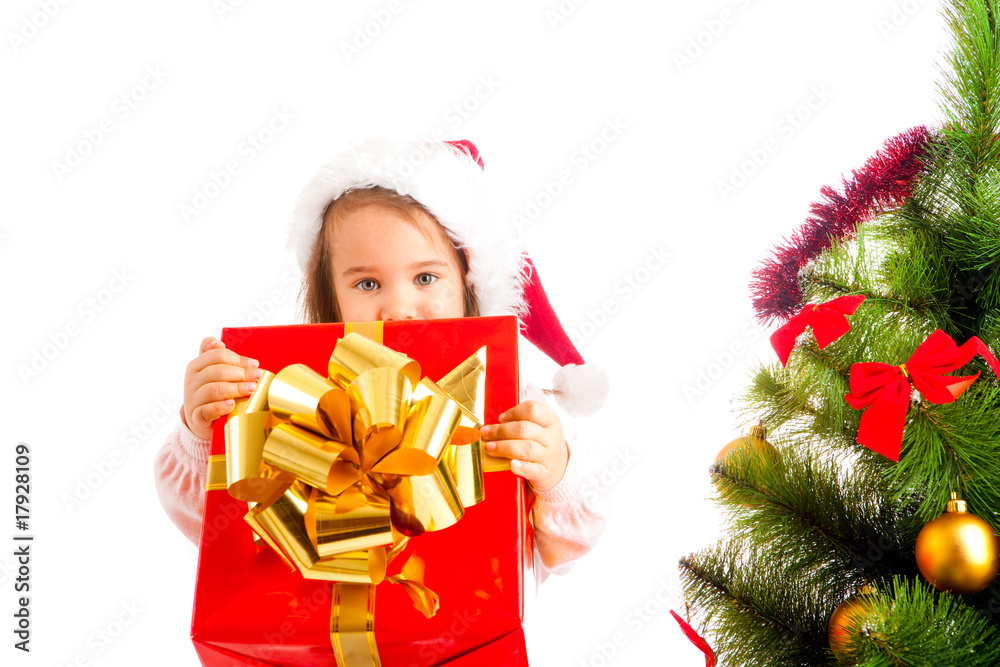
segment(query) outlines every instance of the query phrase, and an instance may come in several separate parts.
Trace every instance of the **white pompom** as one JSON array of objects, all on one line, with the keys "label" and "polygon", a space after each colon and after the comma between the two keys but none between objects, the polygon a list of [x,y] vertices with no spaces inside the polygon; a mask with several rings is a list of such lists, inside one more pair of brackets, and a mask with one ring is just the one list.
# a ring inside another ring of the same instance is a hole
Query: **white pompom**
[{"label": "white pompom", "polygon": [[554,387],[557,403],[570,414],[581,416],[594,413],[603,405],[609,390],[609,379],[605,370],[592,364],[582,365],[568,364],[557,371],[554,377]]}]

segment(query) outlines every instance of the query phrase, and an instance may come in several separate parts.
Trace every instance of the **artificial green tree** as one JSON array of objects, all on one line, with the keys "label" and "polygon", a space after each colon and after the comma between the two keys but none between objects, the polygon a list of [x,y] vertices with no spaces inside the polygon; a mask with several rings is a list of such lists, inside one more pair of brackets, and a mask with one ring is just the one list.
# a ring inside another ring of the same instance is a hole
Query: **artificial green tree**
[{"label": "artificial green tree", "polygon": [[[981,375],[953,402],[935,403],[916,390],[906,404],[897,461],[858,443],[863,410],[845,401],[860,363],[904,364],[930,335],[940,329],[961,345],[977,337],[993,353],[1000,352],[1000,37],[995,0],[950,0],[943,11],[953,36],[940,87],[941,124],[932,128],[915,128],[892,139],[837,191],[827,188],[808,221],[754,275],[755,306],[763,321],[780,324],[805,308],[853,294],[865,299],[848,317],[850,330],[822,348],[811,330],[799,336],[787,361],[759,364],[742,396],[739,410],[748,423],[761,422],[779,456],[769,456],[758,446],[737,447],[710,468],[727,521],[726,535],[717,545],[680,560],[687,603],[724,665],[927,665],[1000,666],[1000,578],[973,595],[938,590],[918,571],[914,545],[923,526],[943,513],[952,491],[968,502],[969,511],[1000,529],[1000,380],[981,354],[948,376]],[[828,623],[835,610],[867,582],[873,589],[844,649],[835,656],[828,643]]]}]

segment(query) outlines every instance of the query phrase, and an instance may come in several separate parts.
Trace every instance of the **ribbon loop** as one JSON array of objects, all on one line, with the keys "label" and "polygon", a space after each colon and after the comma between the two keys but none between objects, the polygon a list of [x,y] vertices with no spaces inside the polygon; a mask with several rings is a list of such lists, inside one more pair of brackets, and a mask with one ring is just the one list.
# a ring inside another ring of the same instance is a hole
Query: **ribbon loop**
[{"label": "ribbon loop", "polygon": [[895,461],[899,459],[905,419],[911,393],[911,386],[919,391],[924,398],[933,403],[942,404],[954,402],[980,375],[961,377],[944,375],[966,365],[977,353],[984,358],[994,373],[1000,376],[1000,363],[980,339],[973,337],[960,347],[943,330],[936,330],[921,343],[908,361],[898,366],[871,362],[852,364],[850,376],[851,392],[844,397],[856,409],[867,409],[861,418],[857,442]]},{"label": "ribbon loop", "polygon": [[390,498],[386,493],[364,492],[353,487],[338,497],[324,494],[314,489],[310,498],[305,520],[311,541],[316,548],[320,559],[348,551],[362,551],[376,547],[392,545],[394,539],[390,514]]},{"label": "ribbon loop", "polygon": [[347,386],[359,375],[371,369],[383,367],[397,370],[410,380],[411,386],[416,386],[421,376],[420,365],[404,355],[394,351],[356,332],[352,332],[345,335],[338,343],[329,361],[328,371],[331,382],[343,387]]},{"label": "ribbon loop", "polygon": [[823,349],[849,331],[850,326],[845,316],[853,314],[865,299],[864,295],[851,295],[841,297],[819,304],[808,304],[796,315],[790,319],[770,336],[770,341],[783,366],[786,365],[796,340],[808,327],[812,327],[819,349]]}]

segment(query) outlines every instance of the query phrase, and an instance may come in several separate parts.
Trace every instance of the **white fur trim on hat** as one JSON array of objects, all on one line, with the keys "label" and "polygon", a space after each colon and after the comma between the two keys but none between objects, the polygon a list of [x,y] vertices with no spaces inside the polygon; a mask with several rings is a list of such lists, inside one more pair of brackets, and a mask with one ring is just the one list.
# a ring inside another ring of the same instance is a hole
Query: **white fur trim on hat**
[{"label": "white fur trim on hat", "polygon": [[573,415],[587,415],[595,413],[605,402],[609,389],[609,378],[603,368],[590,364],[580,365],[568,364],[563,366],[555,373],[553,383],[557,401],[567,412]]},{"label": "white fur trim on hat", "polygon": [[384,138],[371,138],[355,145],[320,168],[298,196],[293,211],[288,245],[295,253],[302,269],[306,270],[326,210],[330,203],[349,190],[378,186],[412,197],[427,209],[443,226],[454,245],[468,250],[469,262],[468,280],[477,298],[481,316],[519,314],[523,308],[524,258],[512,225],[498,218],[492,210],[484,171],[471,156],[461,149],[444,142],[432,141],[400,141]]}]

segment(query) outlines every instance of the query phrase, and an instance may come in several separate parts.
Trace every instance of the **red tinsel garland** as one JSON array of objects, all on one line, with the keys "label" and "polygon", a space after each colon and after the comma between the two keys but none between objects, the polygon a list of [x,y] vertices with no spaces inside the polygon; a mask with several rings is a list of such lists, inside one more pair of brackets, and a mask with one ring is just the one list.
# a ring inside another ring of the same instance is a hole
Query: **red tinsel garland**
[{"label": "red tinsel garland", "polygon": [[861,171],[853,170],[851,182],[844,179],[843,195],[828,186],[821,188],[822,200],[811,205],[811,215],[801,227],[773,251],[773,256],[764,261],[752,275],[751,287],[754,308],[760,320],[766,322],[779,318],[788,319],[802,308],[802,292],[797,278],[801,269],[831,245],[831,239],[851,238],[859,225],[893,206],[901,204],[911,193],[914,180],[924,169],[924,158],[932,135],[925,126],[918,126],[887,140],[880,151],[868,159]]}]

